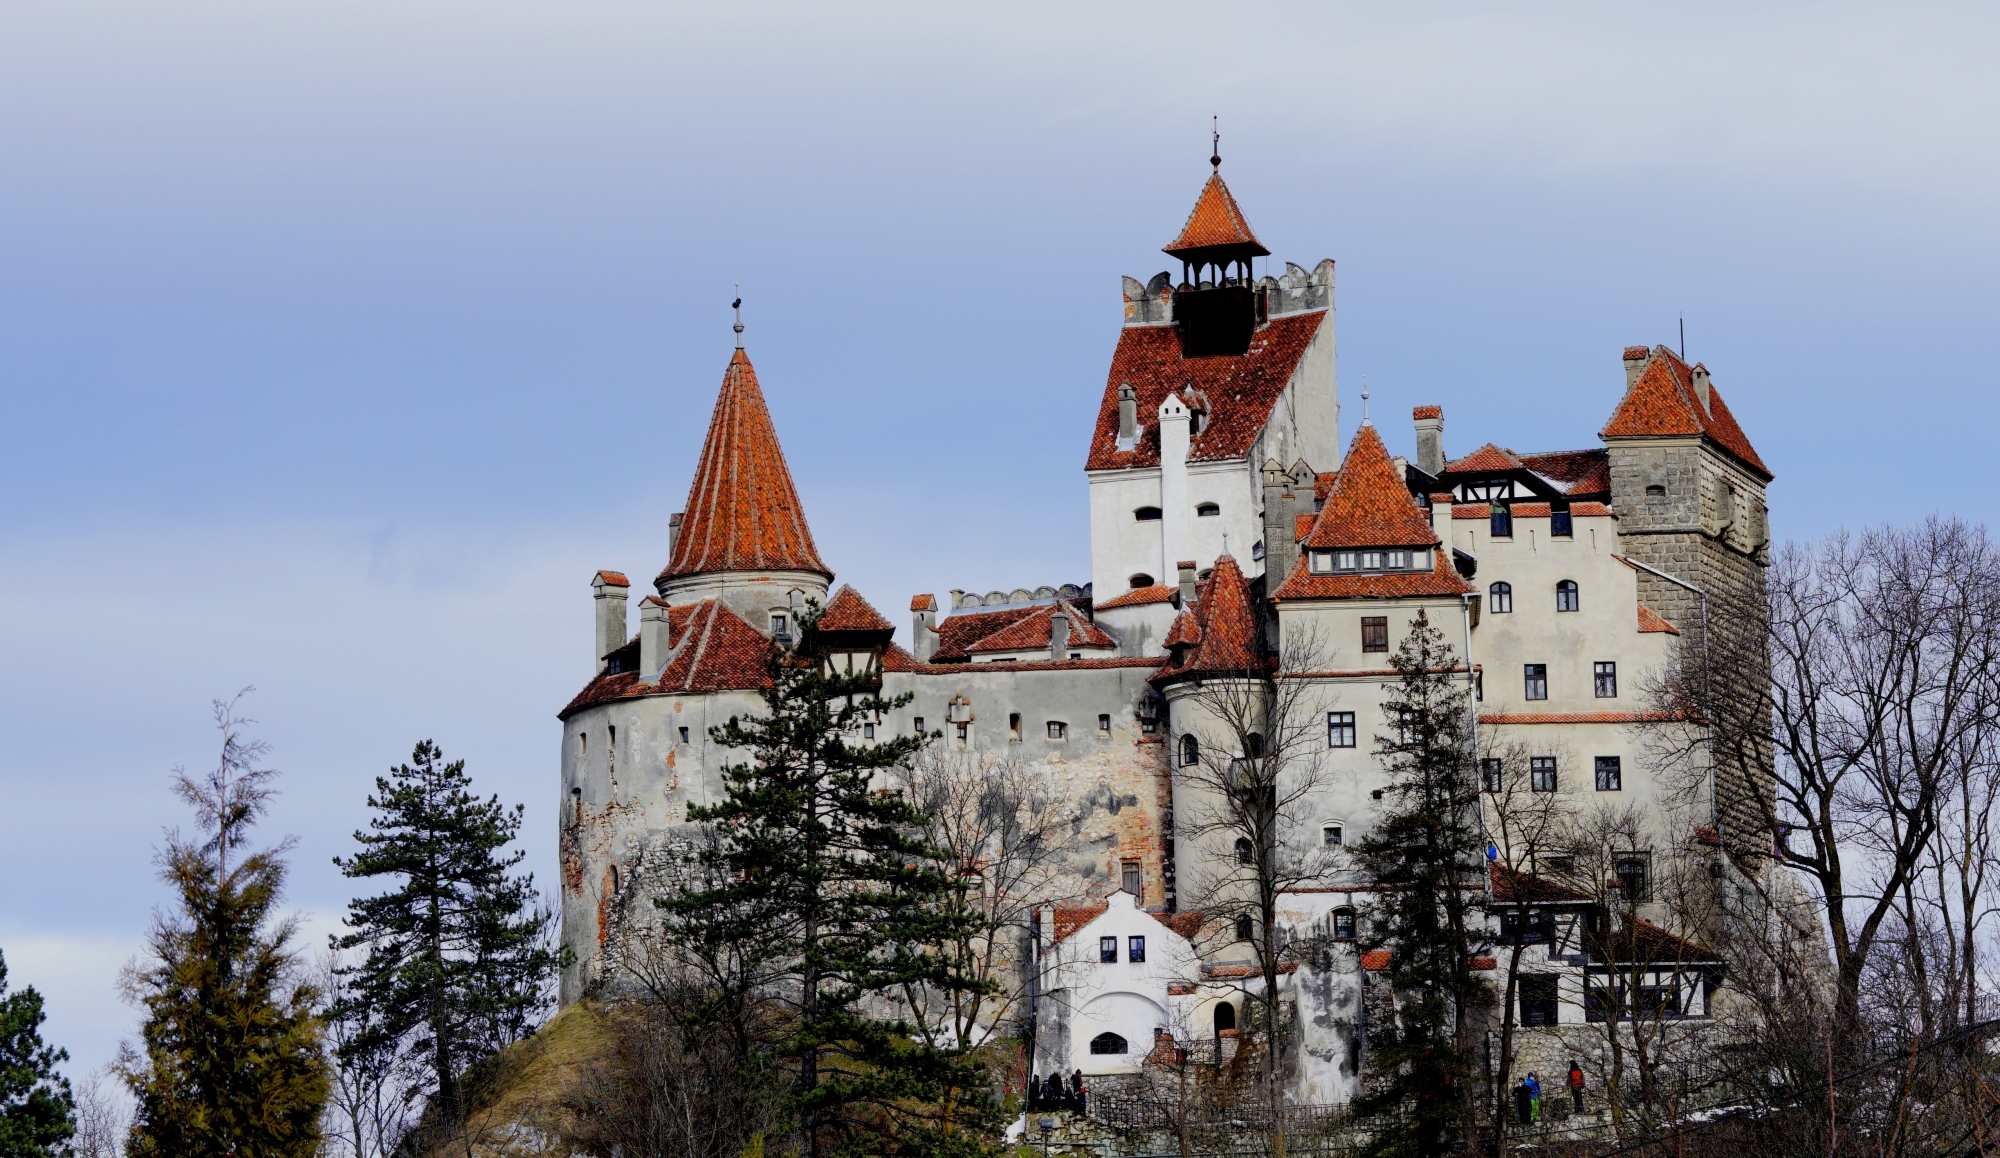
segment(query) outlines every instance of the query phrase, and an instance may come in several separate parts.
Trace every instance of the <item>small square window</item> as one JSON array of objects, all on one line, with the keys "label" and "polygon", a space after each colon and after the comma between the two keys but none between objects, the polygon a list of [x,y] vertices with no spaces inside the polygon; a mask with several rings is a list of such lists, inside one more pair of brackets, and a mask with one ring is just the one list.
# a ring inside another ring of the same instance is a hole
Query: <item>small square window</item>
[{"label": "small square window", "polygon": [[1545,664],[1526,664],[1524,668],[1524,696],[1527,701],[1542,701],[1548,698],[1547,672]]},{"label": "small square window", "polygon": [[1049,721],[1046,726],[1048,738],[1052,740],[1063,740],[1066,736],[1066,723],[1058,721]]},{"label": "small square window", "polygon": [[1322,828],[1324,848],[1336,848],[1343,846],[1343,828],[1338,825],[1327,825]]},{"label": "small square window", "polygon": [[1568,506],[1554,506],[1551,511],[1550,533],[1552,537],[1573,537],[1572,512]]},{"label": "small square window", "polygon": [[913,732],[919,736],[925,735],[925,721],[924,717],[918,716],[913,718]]},{"label": "small square window", "polygon": [[1539,756],[1530,758],[1531,792],[1555,792],[1557,788],[1557,762],[1554,756]]},{"label": "small square window", "polygon": [[1118,958],[1117,938],[1113,936],[1102,936],[1100,940],[1100,963],[1115,963]]},{"label": "small square window", "polygon": [[1388,652],[1387,616],[1363,616],[1361,622],[1363,652]]},{"label": "small square window", "polygon": [[1400,550],[1387,552],[1387,568],[1400,570],[1409,568],[1409,552]]},{"label": "small square window", "polygon": [[1617,678],[1615,662],[1596,662],[1593,666],[1595,697],[1600,698],[1615,698],[1617,694]]},{"label": "small square window", "polygon": [[1144,936],[1129,936],[1128,941],[1128,962],[1133,963],[1144,963],[1146,959],[1146,944]]},{"label": "small square window", "polygon": [[1143,877],[1141,864],[1136,861],[1126,861],[1121,863],[1121,889],[1137,898],[1143,895]]},{"label": "small square window", "polygon": [[690,729],[687,727],[679,727],[680,743],[685,744],[690,743]]},{"label": "small square window", "polygon": [[1601,791],[1622,791],[1622,762],[1619,756],[1597,756],[1595,760],[1595,768],[1596,790]]},{"label": "small square window", "polygon": [[1098,730],[1102,733],[1108,733],[1112,730],[1111,719],[1111,715],[1102,713],[1098,717]]},{"label": "small square window", "polygon": [[963,743],[969,739],[969,723],[960,723],[956,725],[956,737],[959,742]]},{"label": "small square window", "polygon": [[1500,758],[1483,758],[1479,761],[1482,790],[1495,794],[1503,789],[1503,764]]},{"label": "small square window", "polygon": [[1356,926],[1354,909],[1342,908],[1334,910],[1332,923],[1334,940],[1351,941],[1355,939]]},{"label": "small square window", "polygon": [[1378,551],[1369,551],[1361,553],[1361,567],[1365,570],[1380,570],[1383,565],[1383,553]]},{"label": "small square window", "polygon": [[1333,569],[1333,557],[1332,553],[1315,551],[1310,553],[1310,570],[1315,573],[1327,573]]},{"label": "small square window", "polygon": [[1357,738],[1355,712],[1329,712],[1327,717],[1328,727],[1328,743],[1330,747],[1341,748],[1356,748]]},{"label": "small square window", "polygon": [[772,635],[781,635],[787,633],[788,621],[787,615],[779,613],[773,613],[770,618]]},{"label": "small square window", "polygon": [[875,724],[866,722],[863,726],[863,738],[870,740],[875,739]]}]

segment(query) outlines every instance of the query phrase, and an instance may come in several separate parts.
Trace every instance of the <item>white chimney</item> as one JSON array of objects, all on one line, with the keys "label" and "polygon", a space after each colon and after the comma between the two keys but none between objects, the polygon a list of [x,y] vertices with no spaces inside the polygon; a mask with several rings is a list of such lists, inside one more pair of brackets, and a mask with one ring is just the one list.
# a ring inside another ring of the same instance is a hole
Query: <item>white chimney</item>
[{"label": "white chimney", "polygon": [[671,635],[669,621],[669,605],[658,597],[648,596],[640,601],[640,674],[643,680],[655,680],[667,663],[671,652]]},{"label": "white chimney", "polygon": [[601,569],[593,579],[595,612],[594,671],[603,672],[605,665],[604,658],[627,642],[629,580],[622,573]]}]

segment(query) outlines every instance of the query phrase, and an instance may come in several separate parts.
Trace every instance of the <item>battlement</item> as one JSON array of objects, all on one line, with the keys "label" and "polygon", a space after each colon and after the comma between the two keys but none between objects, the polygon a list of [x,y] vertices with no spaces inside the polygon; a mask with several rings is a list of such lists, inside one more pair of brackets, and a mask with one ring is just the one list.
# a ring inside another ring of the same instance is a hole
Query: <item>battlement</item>
[{"label": "battlement", "polygon": [[992,591],[984,595],[955,589],[950,592],[950,610],[984,610],[993,608],[1027,606],[1054,602],[1060,599],[1073,602],[1090,599],[1090,585],[1078,586],[1065,583],[1059,587],[1041,586],[1034,590],[1016,589],[1011,592]]},{"label": "battlement", "polygon": [[[1265,276],[1255,281],[1253,287],[1262,298],[1260,317],[1265,318],[1329,308],[1332,300],[1334,277],[1334,261],[1325,258],[1310,271],[1288,261],[1282,277]],[[1162,271],[1144,284],[1129,276],[1123,277],[1124,325],[1129,326],[1169,325],[1176,321],[1175,298],[1178,293],[1215,289],[1213,283],[1204,281],[1198,285],[1175,287],[1168,272]]]}]

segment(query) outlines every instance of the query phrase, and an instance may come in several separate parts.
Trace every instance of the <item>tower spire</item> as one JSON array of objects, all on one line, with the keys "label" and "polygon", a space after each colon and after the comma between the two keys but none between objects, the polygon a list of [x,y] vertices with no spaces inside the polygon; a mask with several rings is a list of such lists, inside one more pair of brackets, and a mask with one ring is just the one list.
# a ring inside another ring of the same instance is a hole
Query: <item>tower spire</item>
[{"label": "tower spire", "polygon": [[732,303],[732,308],[735,313],[735,318],[733,326],[733,330],[736,336],[736,349],[743,350],[743,343],[742,336],[744,328],[741,318],[740,305],[741,307],[740,281],[736,281],[735,285],[736,295]]},{"label": "tower spire", "polygon": [[1221,159],[1219,155],[1219,115],[1212,117],[1212,155],[1210,159],[1212,167],[1219,173],[1219,167]]}]

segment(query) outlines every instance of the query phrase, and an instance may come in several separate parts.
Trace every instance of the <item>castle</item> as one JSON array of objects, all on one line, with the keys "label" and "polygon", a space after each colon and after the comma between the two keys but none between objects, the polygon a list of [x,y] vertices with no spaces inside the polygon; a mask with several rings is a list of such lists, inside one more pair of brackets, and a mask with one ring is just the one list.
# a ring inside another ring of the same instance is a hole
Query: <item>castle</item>
[{"label": "castle", "polygon": [[[1366,417],[1343,441],[1335,371],[1334,262],[1255,277],[1264,249],[1219,174],[1219,160],[1169,253],[1181,273],[1123,282],[1124,318],[1084,457],[1092,529],[1089,583],[986,593],[916,594],[904,636],[861,592],[832,586],[745,349],[730,357],[683,512],[672,515],[667,557],[630,630],[628,578],[612,569],[595,574],[594,678],[562,711],[561,930],[575,958],[561,979],[565,1003],[609,982],[620,945],[695,805],[720,798],[720,770],[746,754],[716,749],[707,731],[735,714],[758,714],[765,647],[791,643],[800,611],[817,602],[838,663],[879,668],[886,695],[914,698],[867,730],[942,734],[941,747],[971,760],[1024,763],[1066,798],[1073,838],[1018,957],[1040,971],[1032,1016],[1034,1073],[1131,1074],[1162,1034],[1225,1035],[1244,1014],[1254,926],[1203,919],[1242,853],[1217,826],[1198,824],[1212,758],[1262,758],[1264,741],[1218,719],[1211,688],[1248,677],[1296,690],[1293,750],[1316,774],[1287,808],[1282,841],[1328,859],[1312,885],[1285,890],[1280,923],[1331,948],[1286,970],[1302,1038],[1290,1079],[1301,1102],[1344,1103],[1358,1090],[1370,956],[1354,947],[1366,887],[1337,860],[1382,811],[1386,775],[1372,747],[1393,673],[1388,657],[1420,612],[1450,639],[1476,700],[1481,741],[1526,753],[1532,792],[1659,815],[1664,787],[1648,753],[1643,680],[1704,640],[1710,593],[1754,589],[1765,563],[1767,470],[1704,368],[1663,347],[1624,349],[1622,381],[1606,383],[1601,446],[1526,454],[1488,444],[1455,459],[1447,455],[1442,407],[1416,407],[1407,460]],[[1596,962],[1545,937],[1520,1009],[1547,1024],[1584,1019]],[[1654,998],[1700,1018],[1710,988],[1699,968],[1676,971]],[[1616,864],[1617,882],[1644,915],[1650,854],[1635,847]],[[1494,869],[1494,898],[1523,895],[1525,878]],[[1590,896],[1569,891],[1570,919],[1584,920]],[[1559,909],[1566,892],[1551,882],[1542,896]]]}]

